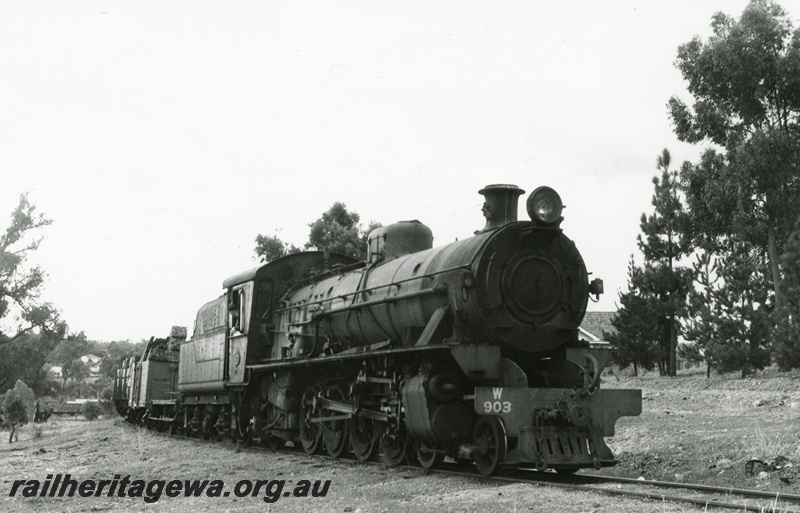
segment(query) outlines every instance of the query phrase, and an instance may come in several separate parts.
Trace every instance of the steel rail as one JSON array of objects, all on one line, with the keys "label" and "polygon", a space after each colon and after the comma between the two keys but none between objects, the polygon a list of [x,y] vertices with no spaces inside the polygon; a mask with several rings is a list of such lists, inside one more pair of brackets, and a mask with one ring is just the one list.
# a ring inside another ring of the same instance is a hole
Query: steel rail
[{"label": "steel rail", "polygon": [[610,476],[604,476],[592,474],[573,475],[574,478],[589,481],[595,480],[613,483],[627,484],[648,485],[663,488],[674,488],[713,493],[741,495],[756,498],[774,499],[777,497],[783,500],[800,502],[800,495],[794,494],[785,494],[778,492],[771,492],[760,490],[735,488],[731,487],[723,487],[708,485],[684,483],[664,481],[648,480]]}]

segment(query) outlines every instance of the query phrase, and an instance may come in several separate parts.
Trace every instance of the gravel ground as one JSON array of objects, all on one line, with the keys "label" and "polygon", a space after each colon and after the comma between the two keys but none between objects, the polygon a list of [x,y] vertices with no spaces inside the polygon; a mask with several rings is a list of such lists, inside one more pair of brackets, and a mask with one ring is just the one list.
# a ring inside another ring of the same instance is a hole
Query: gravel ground
[{"label": "gravel ground", "polygon": [[[183,440],[171,440],[126,426],[118,419],[92,421],[61,420],[45,425],[41,438],[36,438],[34,428],[27,425],[18,443],[0,445],[0,511],[96,512],[149,511],[197,512],[212,511],[282,511],[363,513],[404,511],[445,513],[450,512],[604,512],[639,513],[643,511],[672,512],[704,511],[686,506],[617,498],[592,492],[571,492],[544,486],[518,484],[500,485],[475,478],[449,477],[414,469],[393,469],[386,467],[361,465],[344,461],[312,459],[303,454],[277,454],[237,451],[234,445],[213,445]],[[48,498],[20,496],[24,487],[19,487],[16,497],[9,497],[14,481],[22,479],[44,481],[48,474],[69,474],[77,480],[113,480],[115,475],[130,476],[130,480],[218,479],[224,482],[228,497],[168,497],[163,494],[157,502],[147,503],[144,498],[107,496]],[[274,503],[265,502],[266,488],[256,497],[235,497],[232,491],[238,481],[285,480],[283,492],[292,491],[303,481],[331,481],[325,497],[278,497]]]},{"label": "gravel ground", "polygon": [[[18,443],[10,444],[0,437],[0,511],[100,512],[145,511],[203,512],[208,511],[284,511],[357,513],[407,511],[488,513],[506,511],[559,512],[698,512],[706,509],[685,505],[620,498],[588,491],[574,492],[545,486],[514,484],[501,485],[476,478],[450,477],[418,470],[361,465],[341,460],[312,459],[301,453],[285,454],[238,451],[234,445],[172,440],[125,425],[119,418],[97,421],[57,420],[42,426],[24,426]],[[620,420],[609,445],[621,461],[617,467],[602,470],[602,474],[770,490],[781,493],[800,493],[800,375],[768,371],[744,380],[731,376],[707,379],[701,370],[672,379],[649,375],[638,378],[605,377],[604,388],[643,388],[643,415]],[[141,497],[79,496],[59,498],[22,497],[24,486],[20,486],[15,497],[9,497],[15,480],[46,480],[48,474],[71,474],[73,479],[101,481],[130,476],[129,480],[220,480],[225,486],[221,497],[169,497],[165,494],[150,504]],[[233,490],[239,481],[286,481],[278,494],[266,484],[256,496],[237,497]],[[773,461],[782,456],[785,468],[750,476],[745,473],[745,463],[752,458]],[[331,482],[324,496],[292,496],[304,483]],[[275,502],[265,502],[266,495],[274,495]]]}]

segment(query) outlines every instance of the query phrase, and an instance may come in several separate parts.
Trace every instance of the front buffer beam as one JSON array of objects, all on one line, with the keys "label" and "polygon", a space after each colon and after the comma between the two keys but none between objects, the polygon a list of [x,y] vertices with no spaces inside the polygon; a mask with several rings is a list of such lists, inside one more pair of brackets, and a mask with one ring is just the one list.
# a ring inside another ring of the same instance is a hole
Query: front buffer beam
[{"label": "front buffer beam", "polygon": [[617,462],[602,438],[614,435],[615,422],[622,416],[638,416],[641,412],[641,390],[599,389],[589,394],[580,389],[544,388],[479,387],[475,389],[475,412],[481,416],[497,416],[501,421],[508,439],[508,450],[503,464],[522,464],[529,463],[541,470],[549,468],[566,469],[613,466]]}]

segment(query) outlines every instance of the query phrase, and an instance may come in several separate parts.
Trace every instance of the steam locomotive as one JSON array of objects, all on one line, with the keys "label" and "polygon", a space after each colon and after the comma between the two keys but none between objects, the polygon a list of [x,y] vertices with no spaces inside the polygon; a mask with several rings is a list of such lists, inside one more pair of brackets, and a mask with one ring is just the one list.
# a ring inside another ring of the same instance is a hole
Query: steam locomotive
[{"label": "steam locomotive", "polygon": [[577,338],[590,294],[602,294],[602,280],[590,280],[580,252],[561,229],[563,203],[556,190],[539,186],[525,201],[530,221],[517,221],[519,196],[525,192],[515,185],[500,184],[483,187],[485,226],[471,237],[434,248],[431,230],[416,220],[381,227],[369,234],[366,262],[321,250],[291,254],[224,280],[222,295],[199,308],[190,339],[177,327],[164,339],[151,339],[142,356],[126,362],[118,372],[115,394],[118,410],[132,421],[156,428],[204,438],[223,438],[280,447],[289,442],[311,455],[323,451],[337,458],[351,453],[361,461],[380,455],[391,465],[413,458],[428,469],[448,457],[465,464],[473,462],[483,475],[493,475],[507,465],[571,472],[584,468],[610,466],[617,463],[603,438],[613,435],[617,418],[641,413],[641,390],[601,390],[600,375],[606,357]]}]

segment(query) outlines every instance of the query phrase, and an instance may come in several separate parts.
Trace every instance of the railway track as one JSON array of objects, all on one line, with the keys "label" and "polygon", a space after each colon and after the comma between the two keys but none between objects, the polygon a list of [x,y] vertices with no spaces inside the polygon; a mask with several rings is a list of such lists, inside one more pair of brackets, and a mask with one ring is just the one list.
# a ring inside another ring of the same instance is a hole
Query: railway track
[{"label": "railway track", "polygon": [[[560,476],[554,473],[529,471],[518,469],[510,469],[510,475],[497,477],[499,481],[520,482],[535,482],[563,488],[593,491],[604,494],[691,504],[705,508],[712,507],[733,509],[743,511],[778,513],[800,512],[800,495],[779,493],[760,490],[731,488],[687,483],[682,483],[614,477],[590,474],[566,476]],[[671,489],[695,492],[693,496],[676,495],[664,492]],[[787,502],[793,504],[794,507],[780,505]],[[748,500],[759,501],[749,505]],[[721,500],[726,497],[730,500]]]},{"label": "railway track", "polygon": [[[504,470],[503,475],[487,477],[478,473],[474,466],[466,466],[456,463],[445,462],[440,468],[425,469],[415,464],[392,465],[393,468],[432,473],[456,477],[465,477],[488,483],[513,484],[529,484],[537,486],[546,486],[575,491],[589,491],[601,494],[666,502],[689,504],[707,509],[711,507],[761,513],[800,513],[800,495],[750,489],[743,489],[686,483],[646,480],[587,474],[564,475],[551,472],[540,472],[528,469],[508,468]],[[302,456],[308,456],[304,451],[293,448],[274,449],[266,447],[235,444],[237,451],[292,454]],[[138,429],[157,436],[176,438],[203,444],[220,442],[213,440],[207,440],[183,435],[151,430],[124,422],[128,429]],[[379,459],[371,461],[360,461],[354,458],[314,455],[322,460],[357,465],[390,466]],[[666,491],[681,490],[689,493],[685,495],[676,495]]]}]

